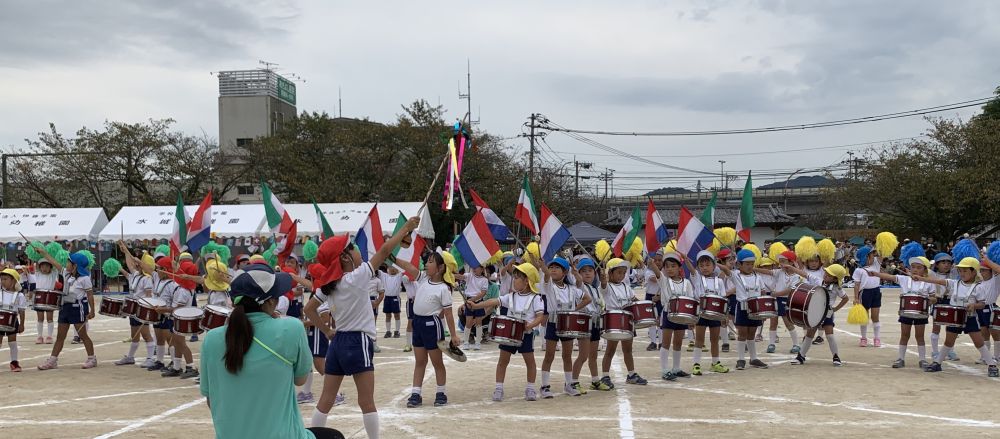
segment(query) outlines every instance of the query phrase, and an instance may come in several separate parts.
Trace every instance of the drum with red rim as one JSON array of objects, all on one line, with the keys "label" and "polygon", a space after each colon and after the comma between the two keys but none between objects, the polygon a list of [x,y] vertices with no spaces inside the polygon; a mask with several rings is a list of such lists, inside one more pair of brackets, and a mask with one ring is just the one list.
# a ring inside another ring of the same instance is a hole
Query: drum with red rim
[{"label": "drum with red rim", "polygon": [[788,298],[788,316],[794,325],[806,328],[816,328],[821,326],[828,309],[828,292],[822,286],[801,283],[795,289]]},{"label": "drum with red rim", "polygon": [[670,299],[666,311],[668,320],[673,323],[683,325],[694,325],[699,319],[699,301],[693,298],[685,296],[678,296]]},{"label": "drum with red rim", "polygon": [[591,317],[589,314],[580,312],[558,312],[556,315],[556,333],[557,337],[568,338],[582,338],[590,336],[590,327]]},{"label": "drum with red rim", "polygon": [[603,328],[601,333],[601,337],[613,341],[628,340],[633,338],[634,334],[632,320],[632,313],[621,310],[607,310],[602,315],[602,322]]},{"label": "drum with red rim", "polygon": [[123,317],[122,311],[124,303],[124,298],[120,297],[106,296],[102,296],[99,310],[99,314],[112,317]]},{"label": "drum with red rim", "polygon": [[35,290],[33,297],[33,309],[40,311],[52,311],[59,310],[62,304],[62,300],[63,296],[61,292],[50,290]]},{"label": "drum with red rim", "polygon": [[700,300],[700,306],[701,310],[700,317],[707,320],[720,321],[724,321],[727,319],[728,303],[726,297],[715,295],[703,295]]},{"label": "drum with red rim", "polygon": [[204,309],[204,315],[201,320],[200,325],[203,330],[208,331],[215,328],[220,327],[226,324],[232,310],[233,309],[215,305],[207,305]]},{"label": "drum with red rim", "polygon": [[995,307],[992,311],[991,321],[990,325],[990,329],[995,330],[1000,330],[1000,308]]},{"label": "drum with red rim", "polygon": [[490,328],[490,335],[493,340],[502,345],[517,347],[522,346],[525,329],[525,322],[508,316],[499,315],[491,317]]},{"label": "drum with red rim", "polygon": [[747,313],[749,318],[755,320],[765,320],[771,318],[777,317],[777,304],[776,299],[772,296],[758,296],[754,297],[748,298],[746,302],[747,308]]},{"label": "drum with red rim", "polygon": [[0,309],[0,331],[7,332],[17,332],[18,315],[17,311],[9,309]]},{"label": "drum with red rim", "polygon": [[899,310],[899,316],[912,319],[925,319],[929,317],[930,301],[928,297],[918,294],[912,294],[909,293],[900,295]]},{"label": "drum with red rim", "polygon": [[657,323],[655,312],[655,304],[651,301],[642,300],[640,301],[635,301],[622,308],[626,311],[630,312],[632,315],[632,321],[635,329],[641,329],[653,326]]},{"label": "drum with red rim", "polygon": [[933,323],[937,325],[941,325],[949,327],[959,327],[964,328],[967,320],[967,311],[964,307],[949,305],[935,305],[933,313]]},{"label": "drum with red rim", "polygon": [[172,313],[173,322],[173,332],[185,335],[193,335],[203,332],[200,323],[204,313],[202,309],[195,307],[183,307],[174,310]]},{"label": "drum with red rim", "polygon": [[134,317],[134,316],[138,309],[138,303],[136,299],[130,298],[125,298],[124,303],[122,309],[122,314],[125,316]]},{"label": "drum with red rim", "polygon": [[142,298],[137,301],[138,308],[134,316],[135,319],[148,324],[160,323],[161,318],[160,314],[155,310],[159,307],[164,307],[168,304],[163,300],[158,298]]}]

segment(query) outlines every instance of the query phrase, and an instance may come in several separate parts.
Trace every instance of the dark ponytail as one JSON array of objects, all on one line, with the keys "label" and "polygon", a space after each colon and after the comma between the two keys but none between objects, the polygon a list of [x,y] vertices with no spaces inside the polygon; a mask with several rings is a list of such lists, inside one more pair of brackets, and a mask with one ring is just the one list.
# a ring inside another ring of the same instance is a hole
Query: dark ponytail
[{"label": "dark ponytail", "polygon": [[254,333],[252,322],[248,319],[247,314],[254,312],[261,312],[261,305],[251,298],[243,297],[239,304],[235,304],[230,314],[225,335],[226,349],[224,356],[225,367],[231,374],[237,374],[242,369],[245,355],[249,350],[252,344]]}]

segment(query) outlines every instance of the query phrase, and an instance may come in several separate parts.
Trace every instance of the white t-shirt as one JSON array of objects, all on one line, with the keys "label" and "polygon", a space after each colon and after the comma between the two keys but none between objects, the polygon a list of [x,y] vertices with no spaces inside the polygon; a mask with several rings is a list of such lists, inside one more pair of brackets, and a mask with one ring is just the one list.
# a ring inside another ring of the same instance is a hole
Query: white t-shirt
[{"label": "white t-shirt", "polygon": [[64,273],[64,303],[77,303],[87,298],[86,290],[93,290],[92,280],[90,276],[84,276],[74,277]]},{"label": "white t-shirt", "polygon": [[386,297],[398,297],[402,289],[402,284],[404,275],[400,273],[393,275],[380,270],[378,276],[382,283]]},{"label": "white t-shirt", "polygon": [[718,276],[706,277],[696,272],[693,276],[694,280],[691,282],[693,289],[695,298],[699,299],[705,295],[714,295],[726,297],[727,291],[726,281],[722,278]]},{"label": "white t-shirt", "polygon": [[914,281],[911,277],[903,275],[896,275],[896,281],[900,286],[902,294],[918,294],[922,296],[927,297],[934,295],[937,290],[937,285],[931,283],[920,281]]},{"label": "white t-shirt", "polygon": [[187,307],[191,306],[192,292],[189,290],[178,285],[177,285],[172,294],[171,301],[167,303],[169,307],[174,308],[178,308]]},{"label": "white t-shirt", "polygon": [[609,282],[606,287],[602,289],[601,294],[605,301],[605,308],[608,310],[621,310],[632,302],[635,296],[633,291],[628,283],[613,283]]},{"label": "white t-shirt", "polygon": [[157,281],[154,293],[154,297],[161,299],[169,306],[173,303],[173,294],[176,289],[180,288],[178,284],[167,278]]},{"label": "white t-shirt", "polygon": [[807,283],[814,285],[823,285],[825,277],[825,270],[821,269],[815,270],[810,270],[806,269],[805,271],[807,274]]},{"label": "white t-shirt", "polygon": [[871,266],[863,268],[855,268],[852,279],[860,286],[861,290],[878,288],[881,283],[879,278],[875,276],[870,276],[866,271],[873,268]]},{"label": "white t-shirt", "polygon": [[380,293],[380,292],[384,292],[384,287],[381,281],[378,277],[374,277],[367,282],[367,289],[369,296],[370,301],[378,300],[377,299]]},{"label": "white t-shirt", "polygon": [[35,282],[35,286],[36,290],[43,290],[54,291],[56,284],[58,281],[59,274],[53,270],[46,274],[39,272],[36,275]]},{"label": "white t-shirt", "polygon": [[329,304],[338,331],[353,332],[363,332],[373,339],[376,337],[375,322],[369,295],[370,282],[375,278],[375,272],[368,263],[364,262],[354,270],[345,274],[336,284],[335,290],[329,294],[318,288],[314,297]]},{"label": "white t-shirt", "polygon": [[287,316],[287,311],[291,302],[288,299],[285,295],[278,296],[278,302],[275,308],[275,312],[281,316]]},{"label": "white t-shirt", "polygon": [[501,296],[509,294],[512,290],[513,276],[502,268],[499,273],[500,287],[499,291]]},{"label": "white t-shirt", "polygon": [[550,313],[564,311],[574,311],[583,298],[583,291],[574,286],[569,284],[565,284],[561,287],[551,281],[543,284],[544,288],[542,291],[545,298],[547,308]]},{"label": "white t-shirt", "polygon": [[413,306],[414,314],[425,317],[436,316],[444,309],[452,306],[451,288],[447,283],[441,282],[432,282],[425,272],[420,272],[416,280],[408,284],[407,289],[414,291],[413,296],[414,304]]},{"label": "white t-shirt", "polygon": [[[646,294],[651,295],[656,295],[660,294],[661,288],[657,280],[655,272],[651,269],[647,268],[644,271]],[[661,279],[666,277],[665,274],[661,276]]]},{"label": "white t-shirt", "polygon": [[221,291],[209,291],[208,297],[207,304],[217,306],[228,306],[228,293]]},{"label": "white t-shirt", "polygon": [[16,292],[4,290],[0,290],[0,305],[3,309],[24,310],[27,308],[27,301],[25,295],[21,292]]},{"label": "white t-shirt", "polygon": [[544,306],[540,295],[528,293],[514,293],[499,297],[500,305],[507,309],[507,316],[529,322],[544,311]]},{"label": "white t-shirt", "polygon": [[464,293],[467,298],[473,298],[488,290],[489,283],[487,278],[484,276],[467,275],[465,279],[466,285]]},{"label": "white t-shirt", "polygon": [[774,270],[775,283],[774,286],[775,288],[774,292],[778,292],[791,289],[797,284],[801,282],[802,278],[797,274],[793,273],[789,273],[782,269]]},{"label": "white t-shirt", "polygon": [[979,282],[968,284],[958,280],[949,280],[945,280],[948,283],[947,288],[950,293],[950,305],[965,307],[967,305],[985,301],[983,297],[986,293]]},{"label": "white t-shirt", "polygon": [[669,300],[673,297],[682,296],[695,298],[695,294],[693,285],[688,279],[683,278],[679,281],[671,279],[664,275],[659,278],[656,282],[660,293],[660,301],[664,306],[668,306]]},{"label": "white t-shirt", "polygon": [[147,293],[152,294],[153,285],[152,282],[152,278],[139,272],[134,272],[129,274],[128,279],[129,279],[130,297],[134,299],[148,297]]},{"label": "white t-shirt", "polygon": [[838,304],[840,300],[847,297],[847,293],[838,284],[834,283],[825,287],[828,293],[828,303],[830,308],[829,312],[833,313],[832,312],[832,308]]},{"label": "white t-shirt", "polygon": [[592,322],[596,323],[596,318],[600,316],[602,312],[603,302],[599,289],[592,286],[592,285],[584,283],[584,292],[590,295],[591,301],[584,310],[584,311],[588,313],[593,317]]},{"label": "white t-shirt", "polygon": [[982,298],[985,303],[990,304],[995,304],[1000,296],[1000,277],[995,275],[990,279],[981,282],[979,287],[982,291]]},{"label": "white t-shirt", "polygon": [[733,285],[735,286],[737,302],[745,302],[748,298],[757,297],[761,295],[763,288],[763,279],[755,273],[748,274],[738,273],[733,278]]}]

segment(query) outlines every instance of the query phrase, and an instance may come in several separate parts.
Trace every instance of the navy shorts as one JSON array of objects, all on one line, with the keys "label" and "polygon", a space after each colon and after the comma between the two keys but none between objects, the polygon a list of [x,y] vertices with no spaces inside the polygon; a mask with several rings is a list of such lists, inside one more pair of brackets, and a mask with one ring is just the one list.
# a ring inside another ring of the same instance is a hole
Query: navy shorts
[{"label": "navy shorts", "polygon": [[[471,309],[467,306],[462,308],[465,310],[464,315],[466,318],[471,317],[476,318],[481,317],[485,317],[486,313],[485,309]],[[468,298],[465,299],[469,300]]]},{"label": "navy shorts", "polygon": [[146,324],[138,320],[133,317],[129,317],[129,321],[130,327],[139,327],[144,325]]},{"label": "navy shorts", "polygon": [[601,339],[601,335],[602,329],[599,324],[595,324],[591,326],[590,341],[593,342],[597,342]]},{"label": "navy shorts", "polygon": [[415,315],[415,314],[413,310],[414,302],[412,298],[411,298],[407,300],[407,308],[406,313],[408,321],[409,320],[413,320]]},{"label": "navy shorts", "polygon": [[89,312],[89,303],[85,300],[75,303],[62,303],[58,317],[58,324],[82,324],[86,323]]},{"label": "navy shorts", "polygon": [[871,289],[866,289],[862,290],[861,295],[861,304],[866,310],[874,308],[881,308],[882,296],[880,288],[875,288]]},{"label": "navy shorts", "polygon": [[499,349],[503,351],[508,352],[512,354],[517,353],[525,354],[526,353],[534,353],[533,344],[533,340],[534,336],[533,331],[526,331],[523,337],[521,346],[517,347],[505,345],[499,345]]},{"label": "navy shorts", "polygon": [[984,308],[976,311],[978,318],[978,322],[981,327],[989,327],[991,323],[992,315],[992,307],[993,306],[989,305]]},{"label": "navy shorts", "polygon": [[928,318],[917,319],[904,317],[900,316],[898,319],[899,323],[907,325],[912,325],[916,326],[921,325],[926,325],[930,322]]},{"label": "navy shorts", "polygon": [[173,329],[173,320],[168,318],[163,318],[160,322],[154,325],[154,328],[157,329],[164,330],[168,330],[168,331]]},{"label": "navy shorts", "polygon": [[758,327],[763,325],[763,320],[757,320],[749,318],[748,311],[739,306],[737,312],[735,320],[735,326],[752,327]]},{"label": "navy shorts", "polygon": [[313,358],[325,358],[327,355],[329,345],[329,341],[323,331],[317,330],[314,326],[307,329],[307,338]]},{"label": "navy shorts", "polygon": [[[663,306],[662,301],[658,300],[655,303],[656,316],[659,316],[663,314]],[[652,294],[647,293],[645,296],[645,300],[649,301],[653,301],[654,295]]]},{"label": "navy shorts", "polygon": [[303,315],[303,304],[299,300],[295,299],[290,301],[286,312],[286,316],[291,317],[302,319],[301,318]]},{"label": "navy shorts", "polygon": [[954,327],[946,327],[947,332],[957,334],[967,334],[976,333],[980,331],[980,326],[978,318],[976,316],[972,316],[967,318],[966,324],[964,328]]},{"label": "navy shorts", "polygon": [[705,319],[706,318],[699,318],[699,320],[696,324],[696,326],[701,326],[710,328],[717,327],[721,327],[722,323],[721,321]]},{"label": "navy shorts", "polygon": [[570,341],[575,340],[572,338],[557,337],[556,333],[557,331],[555,321],[549,321],[546,326],[545,333],[545,337],[544,337],[546,341]]},{"label": "navy shorts", "polygon": [[788,303],[788,297],[776,297],[777,309],[779,316],[787,316],[788,310],[787,311]]},{"label": "navy shorts", "polygon": [[822,322],[821,327],[829,326],[834,327],[835,327],[834,316],[829,316],[831,317],[826,317]]},{"label": "navy shorts", "polygon": [[374,343],[371,337],[361,331],[337,331],[333,339],[328,346],[325,363],[325,375],[348,376],[360,373],[374,371],[373,353]]},{"label": "navy shorts", "polygon": [[437,344],[440,340],[444,340],[444,327],[439,317],[435,315],[433,316],[415,316],[413,320],[413,330],[412,343],[413,347],[423,348],[427,350],[431,350],[438,349]]},{"label": "navy shorts", "polygon": [[401,312],[400,303],[400,298],[397,296],[386,296],[383,302],[383,307],[382,312],[386,314],[397,314]]},{"label": "navy shorts", "polygon": [[687,325],[679,324],[672,322],[668,319],[666,314],[661,314],[661,321],[660,328],[664,329],[675,330],[685,330],[689,327]]},{"label": "navy shorts", "polygon": [[734,294],[728,297],[728,313],[732,316],[736,317],[736,311],[739,306],[739,304]]}]

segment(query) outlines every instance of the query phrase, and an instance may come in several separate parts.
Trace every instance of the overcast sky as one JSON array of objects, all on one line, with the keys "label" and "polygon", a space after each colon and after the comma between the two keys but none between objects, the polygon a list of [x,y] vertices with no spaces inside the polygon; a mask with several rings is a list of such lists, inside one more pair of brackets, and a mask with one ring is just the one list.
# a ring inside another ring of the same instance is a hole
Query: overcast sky
[{"label": "overcast sky", "polygon": [[[989,96],[1000,82],[1000,3],[991,1],[824,2],[776,1],[561,1],[446,2],[430,1],[334,2],[330,1],[134,2],[102,1],[74,2],[4,0],[0,20],[0,148],[20,147],[51,121],[67,135],[83,126],[97,128],[106,120],[140,121],[152,118],[175,118],[179,130],[218,137],[217,80],[209,72],[259,67],[258,60],[274,62],[307,80],[298,84],[299,110],[336,112],[338,88],[343,88],[343,116],[392,121],[402,105],[421,98],[446,106],[450,119],[462,116],[466,104],[457,97],[459,81],[464,89],[466,60],[471,60],[473,109],[486,131],[507,137],[520,134],[529,114],[535,111],[568,128],[639,131],[675,131],[746,128],[833,120],[928,107]],[[854,144],[919,136],[928,123],[918,117],[844,127],[754,135],[656,138],[592,137],[613,147],[660,162],[717,174],[723,158],[728,172],[787,170],[833,165],[861,146],[765,155],[745,153]],[[638,193],[661,186],[693,186],[698,176],[616,157],[554,132],[542,149],[549,159],[592,161],[617,172],[615,193]],[[977,108],[941,114],[950,117],[969,117]],[[705,175],[704,185],[718,184],[718,176]],[[511,144],[525,151],[526,140],[514,139]]]}]

